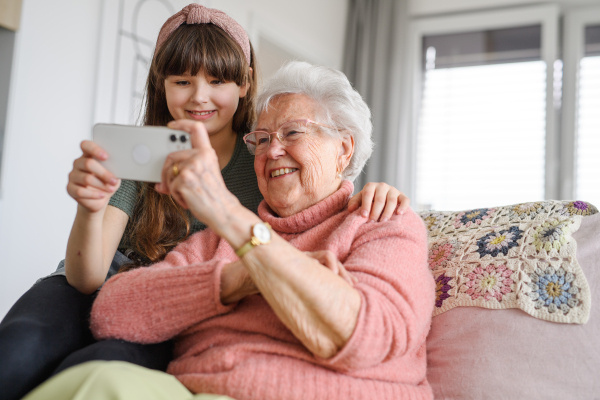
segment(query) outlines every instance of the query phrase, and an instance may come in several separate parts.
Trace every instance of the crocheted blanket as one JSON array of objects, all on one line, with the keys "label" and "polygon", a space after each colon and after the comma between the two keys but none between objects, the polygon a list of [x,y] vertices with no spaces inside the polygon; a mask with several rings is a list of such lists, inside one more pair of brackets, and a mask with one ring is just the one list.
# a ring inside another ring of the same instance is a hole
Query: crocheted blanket
[{"label": "crocheted blanket", "polygon": [[576,258],[577,244],[571,235],[579,229],[583,217],[597,213],[596,207],[584,201],[545,201],[490,208],[484,208],[458,212],[439,212],[435,211],[419,212],[429,232],[429,264],[436,281],[436,301],[433,317],[457,306],[475,306],[493,309],[518,308],[537,318],[555,322],[585,324],[589,319],[591,296],[588,283]]}]

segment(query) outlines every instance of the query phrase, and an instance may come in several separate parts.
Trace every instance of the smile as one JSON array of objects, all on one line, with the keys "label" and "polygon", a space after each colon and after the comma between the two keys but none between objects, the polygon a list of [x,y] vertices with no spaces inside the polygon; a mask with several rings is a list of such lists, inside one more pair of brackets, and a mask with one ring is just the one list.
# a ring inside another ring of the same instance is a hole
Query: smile
[{"label": "smile", "polygon": [[275,170],[271,172],[271,176],[272,178],[280,176],[294,172],[298,170],[297,168],[280,168],[282,169]]},{"label": "smile", "polygon": [[210,114],[214,112],[215,111],[187,111],[190,113],[194,115],[202,116]]}]

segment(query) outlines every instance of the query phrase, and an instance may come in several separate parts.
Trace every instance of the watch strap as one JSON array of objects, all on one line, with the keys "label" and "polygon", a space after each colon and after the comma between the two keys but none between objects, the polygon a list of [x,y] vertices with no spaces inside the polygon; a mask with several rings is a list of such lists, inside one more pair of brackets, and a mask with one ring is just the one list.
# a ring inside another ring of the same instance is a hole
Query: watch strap
[{"label": "watch strap", "polygon": [[[252,237],[249,242],[248,242],[241,247],[239,249],[235,250],[236,255],[241,259],[243,256],[253,248],[259,245],[263,244],[253,233]],[[270,229],[272,228],[269,224],[265,222],[264,225]]]},{"label": "watch strap", "polygon": [[235,251],[236,255],[241,259],[245,254],[258,244],[254,244],[255,238],[256,237],[252,237],[252,239],[241,247]]}]

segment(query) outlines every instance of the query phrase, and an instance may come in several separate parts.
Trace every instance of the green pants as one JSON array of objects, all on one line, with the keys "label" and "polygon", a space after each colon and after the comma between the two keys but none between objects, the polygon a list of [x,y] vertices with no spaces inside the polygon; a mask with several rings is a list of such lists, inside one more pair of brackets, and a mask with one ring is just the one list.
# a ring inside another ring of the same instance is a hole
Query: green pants
[{"label": "green pants", "polygon": [[163,400],[232,400],[230,397],[210,394],[193,394],[173,376],[160,371],[152,370],[128,363],[117,361],[94,361],[82,364],[66,370],[45,382],[30,393],[22,400]]}]

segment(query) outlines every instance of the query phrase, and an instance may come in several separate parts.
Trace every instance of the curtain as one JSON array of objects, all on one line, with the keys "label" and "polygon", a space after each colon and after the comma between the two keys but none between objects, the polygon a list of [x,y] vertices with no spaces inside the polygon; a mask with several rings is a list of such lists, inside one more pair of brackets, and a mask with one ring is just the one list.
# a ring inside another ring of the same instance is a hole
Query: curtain
[{"label": "curtain", "polygon": [[343,71],[368,104],[372,112],[374,129],[373,138],[375,145],[373,154],[355,183],[356,191],[360,191],[366,182],[383,181],[395,186],[409,196],[413,196],[410,170],[411,144],[408,125],[403,122],[408,119],[401,115],[401,105],[410,100],[406,89],[409,78],[402,63],[406,52],[408,27],[407,0],[349,0],[349,11],[347,23],[343,65]]}]

